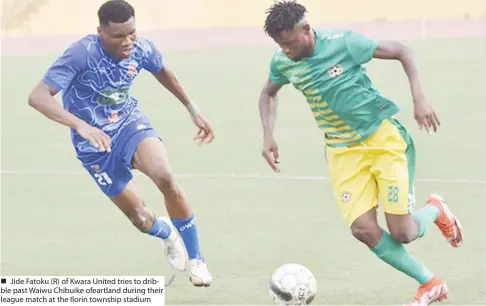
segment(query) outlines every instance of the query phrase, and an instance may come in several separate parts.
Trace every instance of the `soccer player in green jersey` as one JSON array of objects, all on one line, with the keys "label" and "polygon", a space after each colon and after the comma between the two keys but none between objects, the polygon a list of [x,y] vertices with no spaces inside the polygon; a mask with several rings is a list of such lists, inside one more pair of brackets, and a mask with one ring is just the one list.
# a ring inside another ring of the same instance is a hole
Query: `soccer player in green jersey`
[{"label": "soccer player in green jersey", "polygon": [[[413,211],[415,201],[414,190],[415,150],[411,135],[393,116],[399,112],[399,106],[393,101],[383,96],[373,85],[363,65],[374,58],[400,61],[410,82],[413,99],[415,118],[421,128],[436,132],[440,124],[438,117],[431,105],[426,102],[416,65],[411,50],[400,43],[391,41],[377,41],[354,31],[346,30],[319,31],[312,28],[306,20],[307,9],[294,1],[281,1],[270,7],[265,23],[265,32],[281,47],[274,53],[270,66],[269,78],[261,92],[259,106],[264,136],[263,156],[274,171],[279,172],[279,152],[273,133],[276,117],[277,93],[282,86],[290,83],[304,95],[319,127],[323,132],[326,144],[326,154],[335,196],[340,210],[353,235],[381,260],[416,280],[420,287],[411,305],[425,305],[446,299],[448,294],[447,285],[408,252],[404,245],[424,236],[434,222],[452,247],[459,247],[463,241],[462,227],[439,195],[431,195],[423,208]],[[377,220],[377,209],[379,199],[383,204],[389,231],[380,227]]]}]

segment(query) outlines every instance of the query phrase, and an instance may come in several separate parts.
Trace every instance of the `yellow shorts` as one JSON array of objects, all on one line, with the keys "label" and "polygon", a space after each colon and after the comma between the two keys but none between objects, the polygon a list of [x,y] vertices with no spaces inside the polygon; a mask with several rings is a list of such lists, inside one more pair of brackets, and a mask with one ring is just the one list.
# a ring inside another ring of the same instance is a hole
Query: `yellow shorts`
[{"label": "yellow shorts", "polygon": [[326,152],[335,196],[340,209],[349,227],[359,217],[368,211],[378,207],[378,200],[382,202],[384,210],[388,214],[402,215],[411,213],[415,203],[414,188],[413,188],[415,168],[415,149],[411,136],[397,120],[385,120],[373,134],[361,143],[347,147],[334,147],[326,146]]}]

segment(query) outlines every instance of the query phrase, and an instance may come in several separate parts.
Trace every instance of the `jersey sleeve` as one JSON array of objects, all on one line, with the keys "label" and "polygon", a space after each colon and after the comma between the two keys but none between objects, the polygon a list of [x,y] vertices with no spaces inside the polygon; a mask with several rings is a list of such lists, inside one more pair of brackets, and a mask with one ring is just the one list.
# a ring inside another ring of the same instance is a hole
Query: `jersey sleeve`
[{"label": "jersey sleeve", "polygon": [[71,83],[75,76],[86,68],[88,52],[87,48],[80,42],[76,42],[67,49],[48,69],[43,78],[43,81],[58,92],[66,89]]},{"label": "jersey sleeve", "polygon": [[277,84],[280,84],[284,85],[290,83],[290,82],[280,71],[277,67],[277,63],[274,56],[271,61],[270,66],[269,80]]},{"label": "jersey sleeve", "polygon": [[364,35],[354,31],[350,31],[345,35],[346,46],[348,51],[356,64],[359,65],[363,64],[371,60],[375,51],[377,47],[377,40],[375,39],[364,36]]},{"label": "jersey sleeve", "polygon": [[146,45],[146,49],[144,55],[144,63],[143,68],[148,71],[153,73],[162,71],[163,65],[162,56],[160,52],[156,47],[152,41],[146,40],[145,39]]}]

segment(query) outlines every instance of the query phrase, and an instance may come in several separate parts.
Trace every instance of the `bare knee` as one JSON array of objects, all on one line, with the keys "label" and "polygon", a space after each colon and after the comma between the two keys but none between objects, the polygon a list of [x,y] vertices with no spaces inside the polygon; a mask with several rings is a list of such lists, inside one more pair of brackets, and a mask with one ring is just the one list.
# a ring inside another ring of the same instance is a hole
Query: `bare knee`
[{"label": "bare knee", "polygon": [[413,241],[417,238],[418,234],[418,226],[410,215],[398,215],[386,214],[387,223],[392,239],[398,243],[403,244],[407,244]]},{"label": "bare knee", "polygon": [[407,244],[415,240],[416,238],[416,234],[409,230],[404,228],[396,230],[390,230],[390,234],[393,240],[401,244]]},{"label": "bare knee", "polygon": [[162,170],[158,170],[160,171],[155,171],[152,178],[155,183],[161,192],[166,195],[173,195],[179,193],[179,189],[174,177],[174,175],[170,172]]},{"label": "bare knee", "polygon": [[369,247],[373,247],[379,242],[381,238],[382,232],[380,228],[377,224],[365,224],[357,223],[359,224],[354,224],[351,228],[352,235],[357,239],[365,244]]},{"label": "bare knee", "polygon": [[352,223],[351,228],[352,235],[357,239],[365,244],[369,247],[375,246],[380,240],[382,235],[382,231],[378,224],[377,220],[376,211],[375,209],[371,209],[359,217]]},{"label": "bare knee", "polygon": [[148,232],[151,228],[153,224],[153,215],[149,210],[145,208],[135,210],[128,216],[130,220],[135,227],[142,232]]}]

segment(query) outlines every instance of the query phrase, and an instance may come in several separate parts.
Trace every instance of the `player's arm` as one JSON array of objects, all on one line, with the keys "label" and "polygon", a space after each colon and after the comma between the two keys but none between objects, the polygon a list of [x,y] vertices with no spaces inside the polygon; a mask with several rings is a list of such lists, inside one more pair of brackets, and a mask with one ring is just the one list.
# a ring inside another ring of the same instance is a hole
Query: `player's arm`
[{"label": "player's arm", "polygon": [[420,79],[417,64],[413,54],[412,50],[403,44],[399,42],[391,41],[378,41],[376,49],[374,52],[373,57],[379,59],[397,60],[400,61],[410,82],[412,92],[414,100],[418,101],[423,100],[424,93]]},{"label": "player's arm", "polygon": [[48,118],[63,125],[67,126],[77,131],[81,136],[89,141],[101,151],[110,151],[111,143],[109,136],[80,119],[63,108],[54,97],[60,91],[66,89],[73,79],[84,67],[86,55],[81,47],[75,45],[67,49],[65,53],[54,62],[49,69],[42,80],[35,86],[29,95],[28,100],[28,104]]},{"label": "player's arm", "polygon": [[165,66],[159,71],[153,73],[154,77],[170,92],[186,107],[191,116],[199,116],[200,112],[196,105],[190,100],[186,91],[182,85],[179,81],[175,73],[166,66]]},{"label": "player's arm", "polygon": [[262,155],[271,168],[276,172],[280,172],[278,165],[280,162],[279,157],[278,146],[274,138],[274,131],[277,115],[278,97],[277,93],[283,85],[276,83],[269,79],[261,91],[259,99],[259,110],[261,122],[263,130],[264,143],[263,146]]},{"label": "player's arm", "polygon": [[401,43],[393,41],[378,41],[375,39],[369,38],[357,32],[351,31],[347,31],[345,38],[346,46],[354,61],[358,65],[364,64],[374,58],[400,61],[406,73],[410,83],[414,105],[415,118],[421,129],[424,125],[427,130],[427,132],[431,126],[436,132],[440,123],[437,115],[431,106],[425,100],[424,92],[421,83],[415,58],[411,49]]},{"label": "player's arm", "polygon": [[420,78],[418,66],[413,52],[410,48],[399,42],[393,41],[378,41],[376,49],[374,52],[373,57],[379,59],[397,60],[401,63],[408,78],[410,84],[414,105],[415,118],[420,128],[425,127],[428,132],[431,126],[436,133],[440,124],[438,116],[434,110],[426,101],[424,92]]},{"label": "player's arm", "polygon": [[278,98],[277,94],[280,89],[283,85],[275,83],[269,79],[261,91],[259,99],[259,109],[261,122],[263,130],[263,134],[264,138],[273,139],[273,134],[276,121],[277,114]]},{"label": "player's arm", "polygon": [[42,81],[33,88],[28,98],[29,105],[50,119],[54,121],[69,127],[75,129],[84,122],[61,107],[62,106],[56,101],[54,97],[58,92]]},{"label": "player's arm", "polygon": [[179,81],[174,72],[162,63],[162,55],[151,41],[146,41],[148,48],[150,49],[144,61],[144,68],[153,74],[157,81],[176,97],[187,109],[194,123],[199,129],[196,136],[195,135],[194,140],[198,140],[202,143],[210,143],[214,138],[214,134],[211,125],[198,108],[189,98],[187,93],[182,85]]},{"label": "player's arm", "polygon": [[201,112],[198,108],[189,98],[184,88],[176,76],[175,73],[165,66],[160,71],[152,73],[156,79],[184,105],[188,111],[194,123],[199,129],[196,136],[195,135],[194,140],[198,140],[202,143],[210,143],[214,138],[214,133],[212,129],[211,125],[207,119],[203,116]]},{"label": "player's arm", "polygon": [[268,80],[261,91],[259,99],[259,110],[263,133],[264,141],[262,155],[272,169],[276,172],[280,172],[278,165],[280,163],[278,147],[274,137],[274,131],[277,115],[278,97],[277,95],[279,90],[286,84],[290,83],[288,79],[279,71],[276,61],[276,56],[274,55],[270,64],[270,71]]}]

